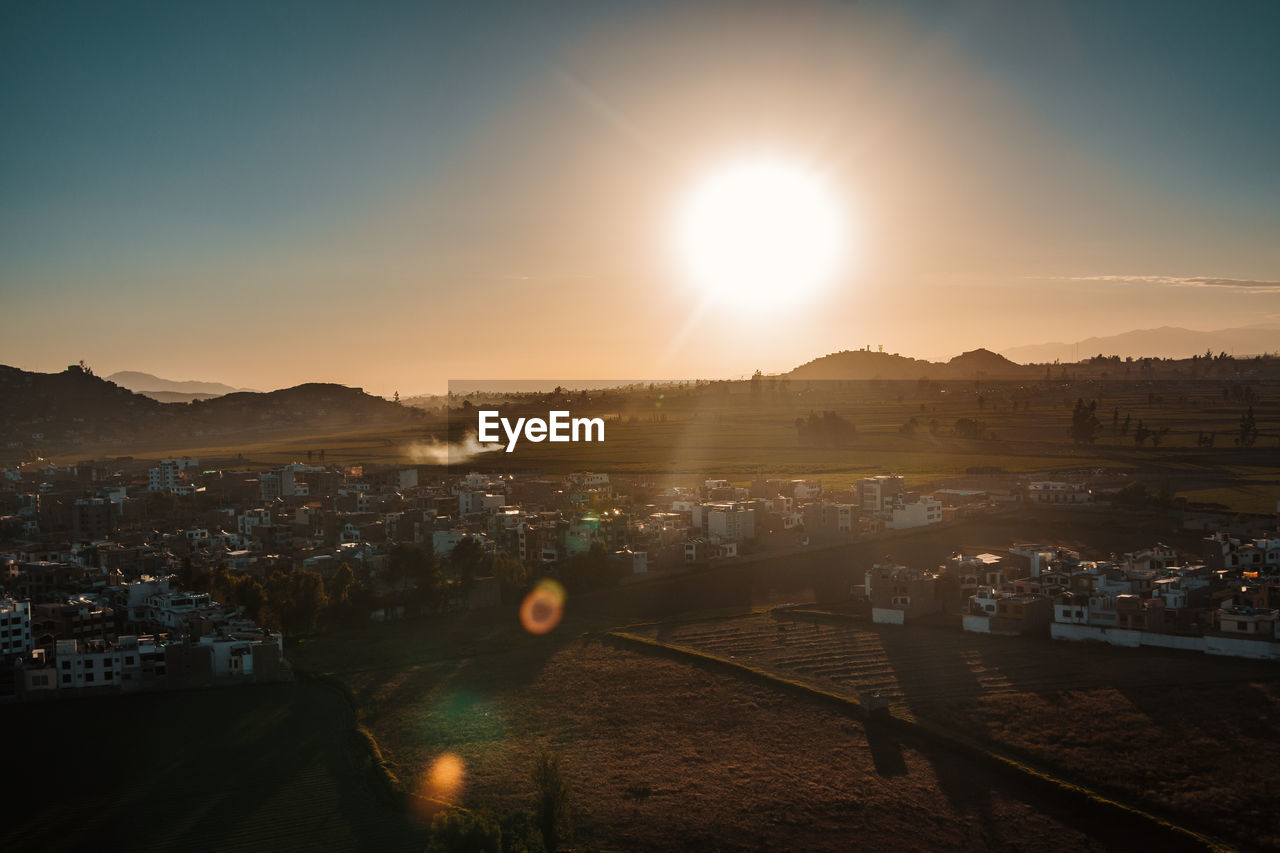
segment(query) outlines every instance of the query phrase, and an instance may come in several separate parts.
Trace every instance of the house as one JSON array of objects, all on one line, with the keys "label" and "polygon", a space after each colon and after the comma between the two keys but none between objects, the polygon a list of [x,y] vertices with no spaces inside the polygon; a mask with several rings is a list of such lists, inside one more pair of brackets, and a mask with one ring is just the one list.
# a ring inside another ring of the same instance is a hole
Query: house
[{"label": "house", "polygon": [[883,564],[875,564],[865,575],[865,588],[867,597],[871,603],[873,622],[885,624],[903,624],[907,621],[941,612],[941,601],[938,597],[936,573],[913,569],[891,562]]}]

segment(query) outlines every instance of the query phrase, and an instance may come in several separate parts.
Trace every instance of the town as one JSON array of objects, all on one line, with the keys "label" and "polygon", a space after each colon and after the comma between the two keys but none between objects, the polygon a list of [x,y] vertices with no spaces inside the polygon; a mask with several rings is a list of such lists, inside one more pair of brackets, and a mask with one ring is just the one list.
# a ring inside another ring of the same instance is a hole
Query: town
[{"label": "town", "polygon": [[[1139,485],[1104,471],[1069,472],[1061,480],[983,473],[925,493],[909,489],[902,476],[887,474],[857,479],[850,488],[826,489],[818,479],[758,479],[742,485],[720,478],[683,486],[583,472],[561,477],[470,472],[459,476],[430,466],[290,464],[266,471],[178,456],[151,463],[130,459],[59,466],[40,460],[4,470],[0,498],[0,697],[20,700],[290,678],[285,641],[333,625],[358,625],[514,604],[542,577],[558,578],[573,590],[653,583],[710,567],[780,560],[859,542],[883,542],[887,551],[903,532],[1040,507],[1093,513],[1126,505]],[[923,622],[980,633],[1172,648],[1259,659],[1280,658],[1280,602],[1271,598],[1280,573],[1280,534],[1264,516],[1241,528],[1239,518],[1200,512],[1180,522],[1200,532],[1198,554],[1147,541],[1109,559],[1086,559],[1067,547],[1012,542],[1004,553],[955,553],[941,565],[901,565],[888,558],[869,566],[849,563],[846,597],[829,603],[850,617],[893,626]]]}]

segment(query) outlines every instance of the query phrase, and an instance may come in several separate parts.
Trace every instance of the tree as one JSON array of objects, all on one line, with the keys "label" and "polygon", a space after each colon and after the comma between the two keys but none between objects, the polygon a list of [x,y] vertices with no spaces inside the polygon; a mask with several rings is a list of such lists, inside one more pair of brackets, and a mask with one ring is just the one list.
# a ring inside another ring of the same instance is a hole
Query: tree
[{"label": "tree", "polygon": [[454,576],[458,578],[464,589],[469,589],[476,577],[481,576],[484,572],[487,562],[486,555],[480,541],[470,536],[464,536],[455,546],[450,553],[449,560]]},{"label": "tree", "polygon": [[1076,445],[1092,445],[1096,440],[1098,432],[1101,428],[1101,424],[1096,415],[1097,401],[1095,400],[1086,405],[1080,397],[1076,402],[1072,418],[1072,422],[1070,430],[1073,441]]},{"label": "tree", "polygon": [[[388,581],[402,592],[412,587],[413,593],[410,604],[419,609],[435,610],[442,602],[444,586],[436,557],[433,549],[413,544],[403,543],[396,545],[390,553],[387,562]],[[470,541],[468,536],[461,541]]]},{"label": "tree", "polygon": [[561,577],[566,586],[576,590],[611,586],[617,582],[619,575],[616,564],[611,564],[603,542],[596,540],[591,543],[587,552],[575,554],[568,558],[561,568]]},{"label": "tree", "polygon": [[322,579],[318,573],[306,571],[277,572],[269,578],[266,589],[267,597],[267,607],[274,616],[283,632],[292,636],[306,635],[314,630],[318,618],[325,609],[328,603]]},{"label": "tree", "polygon": [[537,757],[531,776],[535,785],[534,818],[542,837],[544,849],[548,851],[558,850],[560,840],[568,840],[572,834],[568,798],[568,787],[561,773],[560,756],[544,750]]},{"label": "tree", "polygon": [[427,853],[503,853],[502,834],[501,828],[497,821],[487,814],[454,808],[437,813],[431,822],[431,837]]},{"label": "tree", "polygon": [[1152,431],[1146,428],[1141,418],[1133,434],[1135,445],[1141,446],[1145,443],[1146,439],[1152,435]]},{"label": "tree", "polygon": [[360,624],[368,620],[368,614],[373,605],[373,596],[367,585],[356,577],[355,573],[349,564],[343,562],[325,587],[329,602],[329,621],[333,624]]},{"label": "tree", "polygon": [[1240,446],[1247,447],[1252,446],[1256,441],[1258,434],[1258,430],[1252,406],[1250,406],[1245,414],[1241,416],[1239,431],[1239,442]]},{"label": "tree", "polygon": [[266,603],[266,593],[260,582],[254,577],[250,575],[243,575],[234,581],[231,591],[230,599],[232,603],[242,610],[245,616],[256,623],[261,623]]}]

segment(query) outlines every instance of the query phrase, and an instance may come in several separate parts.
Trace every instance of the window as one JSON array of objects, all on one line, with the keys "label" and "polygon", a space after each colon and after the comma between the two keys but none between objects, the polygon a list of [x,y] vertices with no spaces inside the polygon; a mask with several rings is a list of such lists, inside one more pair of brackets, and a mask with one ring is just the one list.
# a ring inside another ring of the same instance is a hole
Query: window
[{"label": "window", "polygon": [[62,674],[62,684],[70,684],[72,680],[72,676],[69,674]]},{"label": "window", "polygon": [[94,673],[91,672],[84,675],[84,679],[86,683],[94,682],[95,678]]},{"label": "window", "polygon": [[71,660],[62,660],[61,663],[61,668],[65,670],[70,669],[71,665]]}]

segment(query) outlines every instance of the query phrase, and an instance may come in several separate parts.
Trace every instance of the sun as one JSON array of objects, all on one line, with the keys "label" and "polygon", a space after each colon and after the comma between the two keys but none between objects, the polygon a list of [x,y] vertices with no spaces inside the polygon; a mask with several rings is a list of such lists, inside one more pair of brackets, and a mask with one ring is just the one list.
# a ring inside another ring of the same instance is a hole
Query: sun
[{"label": "sun", "polygon": [[681,207],[676,230],[677,252],[681,266],[693,285],[718,300],[753,306],[777,306],[793,303],[829,283],[838,270],[846,244],[845,218],[822,177],[782,160],[757,158],[739,161],[718,170],[699,183]]}]

